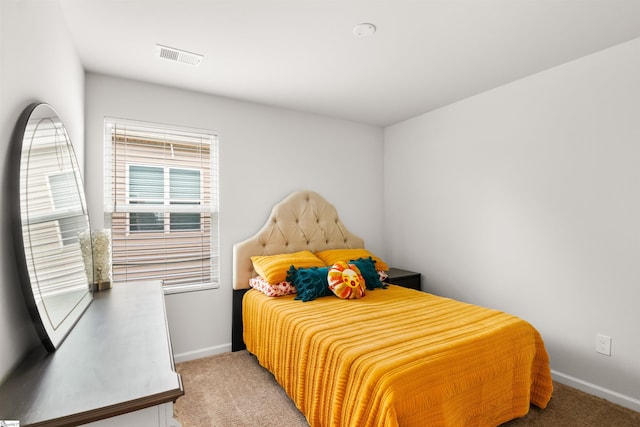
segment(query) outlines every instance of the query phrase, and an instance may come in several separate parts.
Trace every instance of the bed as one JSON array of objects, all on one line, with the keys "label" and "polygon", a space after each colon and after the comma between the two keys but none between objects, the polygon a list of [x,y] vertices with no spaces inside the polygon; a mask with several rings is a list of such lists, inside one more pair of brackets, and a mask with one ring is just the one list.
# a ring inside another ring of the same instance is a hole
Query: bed
[{"label": "bed", "polygon": [[[284,257],[304,251],[316,254],[364,249],[364,240],[348,231],[339,218],[335,207],[313,191],[296,191],[274,206],[267,222],[255,235],[234,245],[233,255],[234,313],[233,350],[246,348],[275,378],[313,426],[494,426],[525,415],[532,404],[544,409],[551,398],[552,386],[548,356],[539,332],[524,320],[506,313],[390,284],[385,287],[367,288],[362,299],[343,299],[331,294],[302,302],[296,294],[273,297],[250,287],[248,282],[265,273],[255,262],[264,258]],[[316,271],[317,267],[301,268],[297,270]]]}]

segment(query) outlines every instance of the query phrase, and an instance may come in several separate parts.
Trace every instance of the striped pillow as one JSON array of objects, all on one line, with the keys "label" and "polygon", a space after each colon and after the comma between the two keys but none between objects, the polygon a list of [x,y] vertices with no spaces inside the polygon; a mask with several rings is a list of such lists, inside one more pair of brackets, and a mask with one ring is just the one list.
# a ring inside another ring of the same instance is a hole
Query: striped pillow
[{"label": "striped pillow", "polygon": [[252,256],[251,258],[253,265],[255,271],[270,284],[275,284],[286,281],[287,272],[292,265],[298,268],[325,267],[325,263],[309,251],[300,251],[300,252],[280,254],[267,256]]}]

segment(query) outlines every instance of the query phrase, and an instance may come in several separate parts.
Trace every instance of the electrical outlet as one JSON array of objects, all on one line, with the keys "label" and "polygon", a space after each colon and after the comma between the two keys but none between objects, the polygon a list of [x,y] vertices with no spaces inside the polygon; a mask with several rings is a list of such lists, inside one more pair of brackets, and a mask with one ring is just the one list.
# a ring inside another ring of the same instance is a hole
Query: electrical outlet
[{"label": "electrical outlet", "polygon": [[596,339],[596,352],[600,353],[604,355],[611,356],[611,341],[612,341],[611,337],[600,334],[597,334]]}]

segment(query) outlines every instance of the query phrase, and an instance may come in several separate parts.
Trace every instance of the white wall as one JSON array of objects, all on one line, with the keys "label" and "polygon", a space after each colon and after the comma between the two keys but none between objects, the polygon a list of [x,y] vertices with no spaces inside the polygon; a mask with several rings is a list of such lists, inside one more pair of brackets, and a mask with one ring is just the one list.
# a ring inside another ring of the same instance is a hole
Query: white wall
[{"label": "white wall", "polygon": [[[0,0],[0,163],[2,170],[2,194],[6,201],[9,192],[17,190],[17,183],[8,181],[7,173],[12,134],[19,116],[28,105],[34,102],[45,102],[51,104],[57,111],[65,126],[81,160],[83,153],[84,116],[84,72],[72,44],[60,7],[56,1],[20,0]],[[30,349],[39,344],[39,340],[32,325],[20,289],[12,246],[10,208],[7,203],[3,203],[0,212],[0,320],[0,382]]]},{"label": "white wall", "polygon": [[[468,99],[385,129],[385,230],[389,263],[423,273],[423,286],[427,291],[509,311],[526,319],[539,329],[547,345],[556,379],[640,410],[640,196],[640,38]],[[598,332],[613,337],[611,358],[595,353],[595,337]]]},{"label": "white wall", "polygon": [[221,282],[219,289],[166,296],[169,325],[177,361],[230,350],[232,293],[231,288],[232,245],[258,231],[266,220],[273,204],[298,188],[317,191],[336,207],[345,225],[353,232],[364,238],[368,248],[381,257],[385,257],[385,246],[382,238],[383,132],[381,128],[318,116],[94,74],[86,76],[86,106],[87,170],[91,171],[86,180],[87,198],[93,227],[102,227],[103,120],[105,116],[116,117],[213,130],[219,134]]},{"label": "white wall", "polygon": [[[423,272],[423,284],[429,291],[509,311],[528,320],[541,331],[548,348],[556,378],[640,410],[640,342],[637,338],[640,267],[637,261],[640,254],[640,170],[637,166],[640,150],[640,39],[496,89],[386,129],[384,138],[379,128],[97,75],[86,77],[87,194],[95,227],[102,225],[102,120],[105,115],[211,129],[220,134],[222,283],[220,289],[167,296],[167,308],[176,355],[186,359],[229,349],[231,306],[231,246],[262,226],[271,205],[295,189],[308,188],[320,192],[338,208],[346,225],[366,240],[368,247],[394,265]],[[80,159],[84,152],[84,76],[57,2],[38,0],[0,0],[0,154],[4,195],[16,184],[7,180],[8,155],[13,129],[22,110],[33,101],[52,103],[66,125]],[[5,205],[0,213],[0,380],[38,341],[21,297],[11,244],[9,208]],[[612,357],[600,356],[593,351],[597,332],[613,336]],[[384,223],[386,240],[378,232]]]}]

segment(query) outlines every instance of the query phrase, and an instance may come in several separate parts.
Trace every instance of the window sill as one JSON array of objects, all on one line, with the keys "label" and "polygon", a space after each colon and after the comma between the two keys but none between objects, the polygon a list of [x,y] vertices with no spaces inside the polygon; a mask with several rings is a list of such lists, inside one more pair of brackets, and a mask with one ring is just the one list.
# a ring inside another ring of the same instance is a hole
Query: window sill
[{"label": "window sill", "polygon": [[172,285],[164,286],[163,289],[164,294],[167,295],[183,293],[214,289],[219,289],[219,283],[204,283],[206,284],[182,285]]}]

